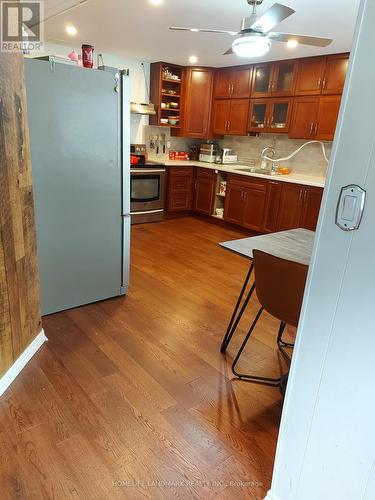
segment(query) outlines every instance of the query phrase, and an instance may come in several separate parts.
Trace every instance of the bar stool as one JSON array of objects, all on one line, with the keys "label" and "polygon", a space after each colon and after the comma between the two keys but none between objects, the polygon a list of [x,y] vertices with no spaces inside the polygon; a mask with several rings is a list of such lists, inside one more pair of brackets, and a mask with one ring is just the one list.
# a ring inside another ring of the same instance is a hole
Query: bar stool
[{"label": "bar stool", "polygon": [[253,257],[255,280],[255,290],[261,306],[232,364],[232,372],[237,378],[272,386],[279,386],[282,377],[273,378],[250,374],[241,373],[237,371],[236,366],[247,343],[256,325],[264,310],[273,316],[281,322],[277,338],[277,344],[280,351],[290,359],[283,347],[293,347],[293,344],[283,342],[282,337],[287,324],[297,328],[303,299],[308,270],[308,266],[295,262],[276,257],[259,250],[254,250]]}]

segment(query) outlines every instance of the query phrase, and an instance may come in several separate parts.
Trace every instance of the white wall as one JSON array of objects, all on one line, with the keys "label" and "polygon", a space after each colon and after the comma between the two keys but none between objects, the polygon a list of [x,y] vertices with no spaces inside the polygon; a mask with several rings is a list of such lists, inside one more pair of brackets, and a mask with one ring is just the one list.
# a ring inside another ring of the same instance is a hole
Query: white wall
[{"label": "white wall", "polygon": [[[103,59],[105,65],[115,67],[119,69],[129,69],[131,81],[131,100],[135,102],[148,102],[148,94],[141,62],[134,60],[125,58],[111,54],[102,53]],[[149,120],[148,116],[136,115],[131,114],[131,143],[144,143],[144,126],[149,124]],[[81,47],[68,46],[45,43],[43,53],[33,53],[32,56],[51,55],[57,55],[66,57],[73,49],[79,54],[81,54]],[[150,77],[150,63],[144,63],[146,75],[147,84],[149,87]]]}]

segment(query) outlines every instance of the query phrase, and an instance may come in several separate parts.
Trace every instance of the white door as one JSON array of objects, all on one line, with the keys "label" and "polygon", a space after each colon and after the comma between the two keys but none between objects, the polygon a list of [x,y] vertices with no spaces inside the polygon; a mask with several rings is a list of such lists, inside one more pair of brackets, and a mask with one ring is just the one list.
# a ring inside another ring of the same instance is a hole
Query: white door
[{"label": "white door", "polygon": [[[271,500],[375,500],[375,228],[375,0],[363,0],[358,19],[356,39],[352,50],[350,67],[333,152],[328,183],[326,188],[297,340],[284,408],[277,450],[272,487],[267,498]],[[360,228],[352,232],[344,232],[335,225],[336,206],[341,187],[355,183],[367,191],[366,207]]]}]

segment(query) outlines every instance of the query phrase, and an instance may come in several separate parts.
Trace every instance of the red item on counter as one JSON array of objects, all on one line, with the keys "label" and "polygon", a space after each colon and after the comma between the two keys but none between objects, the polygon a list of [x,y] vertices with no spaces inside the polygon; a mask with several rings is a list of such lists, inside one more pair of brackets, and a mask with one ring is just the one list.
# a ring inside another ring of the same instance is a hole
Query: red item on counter
[{"label": "red item on counter", "polygon": [[130,161],[131,165],[136,165],[140,163],[140,157],[131,155],[130,157]]},{"label": "red item on counter", "polygon": [[92,70],[94,63],[94,48],[92,45],[84,44],[82,46],[82,56],[83,66],[86,68],[91,68]]},{"label": "red item on counter", "polygon": [[183,160],[188,161],[190,158],[190,156],[188,152],[178,151],[170,151],[169,154],[169,159],[172,160],[179,160],[179,161]]}]

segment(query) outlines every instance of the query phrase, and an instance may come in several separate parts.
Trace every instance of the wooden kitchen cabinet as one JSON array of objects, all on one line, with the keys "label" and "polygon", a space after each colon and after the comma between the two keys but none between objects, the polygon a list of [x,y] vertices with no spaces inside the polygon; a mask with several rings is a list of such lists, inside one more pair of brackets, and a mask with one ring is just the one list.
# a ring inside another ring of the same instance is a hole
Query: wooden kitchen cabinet
[{"label": "wooden kitchen cabinet", "polygon": [[312,230],[316,229],[320,208],[323,191],[323,189],[295,184],[284,183],[282,187],[279,209],[277,226],[279,231],[293,229],[300,227]]},{"label": "wooden kitchen cabinet", "polygon": [[324,78],[322,84],[322,94],[342,94],[343,90],[348,66],[349,58],[348,54],[341,54],[337,55],[327,56],[326,63],[325,73]]},{"label": "wooden kitchen cabinet", "polygon": [[319,106],[319,97],[309,96],[307,97],[299,97],[294,99],[293,110],[289,132],[289,138],[297,138],[314,139],[315,125],[317,121]]},{"label": "wooden kitchen cabinet", "polygon": [[266,202],[266,182],[260,179],[252,178],[247,178],[243,180],[237,176],[229,176],[224,209],[224,219],[228,222],[234,223],[258,232],[262,231],[264,213]]},{"label": "wooden kitchen cabinet", "polygon": [[283,184],[281,182],[271,181],[267,181],[267,188],[266,203],[265,208],[262,228],[262,232],[269,233],[277,231],[278,227],[278,217],[281,194]]},{"label": "wooden kitchen cabinet", "polygon": [[328,141],[332,141],[335,133],[341,100],[341,95],[335,95],[333,96],[317,96],[299,97],[294,99],[293,108],[289,133],[289,138],[314,139]]},{"label": "wooden kitchen cabinet", "polygon": [[214,99],[225,99],[229,98],[236,99],[250,98],[252,68],[246,66],[244,67],[240,67],[216,70],[214,90]]},{"label": "wooden kitchen cabinet", "polygon": [[213,134],[222,135],[246,135],[247,133],[249,108],[250,99],[214,99],[213,108],[212,130]]},{"label": "wooden kitchen cabinet", "polygon": [[332,141],[334,137],[335,132],[338,118],[341,100],[341,95],[333,95],[331,96],[324,96],[320,97],[314,138],[325,141]]},{"label": "wooden kitchen cabinet", "polygon": [[294,85],[296,70],[296,64],[294,60],[290,60],[271,63],[258,64],[254,66],[252,87],[251,94],[251,98],[270,97],[284,97],[293,95]]},{"label": "wooden kitchen cabinet", "polygon": [[303,199],[305,187],[300,185],[285,183],[282,188],[278,217],[278,230],[280,231],[292,229],[300,227],[303,207]]},{"label": "wooden kitchen cabinet", "polygon": [[251,99],[250,103],[249,122],[248,131],[253,132],[287,133],[289,129],[292,107],[293,100],[286,98],[271,99]]},{"label": "wooden kitchen cabinet", "polygon": [[186,69],[185,76],[186,85],[185,90],[185,99],[183,119],[183,125],[182,136],[200,139],[207,139],[210,134],[211,106],[212,94],[213,87],[214,71],[209,68],[195,68],[191,67]]},{"label": "wooden kitchen cabinet", "polygon": [[326,64],[326,56],[322,57],[318,57],[302,59],[298,63],[298,67],[296,80],[295,95],[321,95],[322,83],[324,76]]},{"label": "wooden kitchen cabinet", "polygon": [[244,192],[242,184],[228,182],[225,200],[224,213],[224,219],[225,221],[240,225],[242,224],[244,208],[243,197],[243,192]]},{"label": "wooden kitchen cabinet", "polygon": [[322,199],[323,193],[323,189],[321,188],[309,187],[305,189],[304,196],[304,205],[302,214],[301,227],[314,231],[316,230]]},{"label": "wooden kitchen cabinet", "polygon": [[196,170],[194,187],[195,189],[193,208],[194,211],[200,213],[207,215],[212,215],[214,201],[216,180],[215,179],[216,175],[214,170],[207,169],[201,168],[197,168]]},{"label": "wooden kitchen cabinet", "polygon": [[348,65],[348,54],[340,54],[327,56],[302,59],[298,62],[298,66],[295,91],[295,96],[304,95],[338,94],[342,94]]},{"label": "wooden kitchen cabinet", "polygon": [[259,232],[262,232],[264,214],[265,210],[266,200],[266,188],[263,183],[262,189],[258,189],[250,187],[247,187],[244,191],[244,210],[242,223],[243,227]]},{"label": "wooden kitchen cabinet", "polygon": [[192,206],[193,176],[194,168],[192,167],[169,167],[168,170],[167,208],[168,212],[174,212],[187,211],[191,210]]}]

